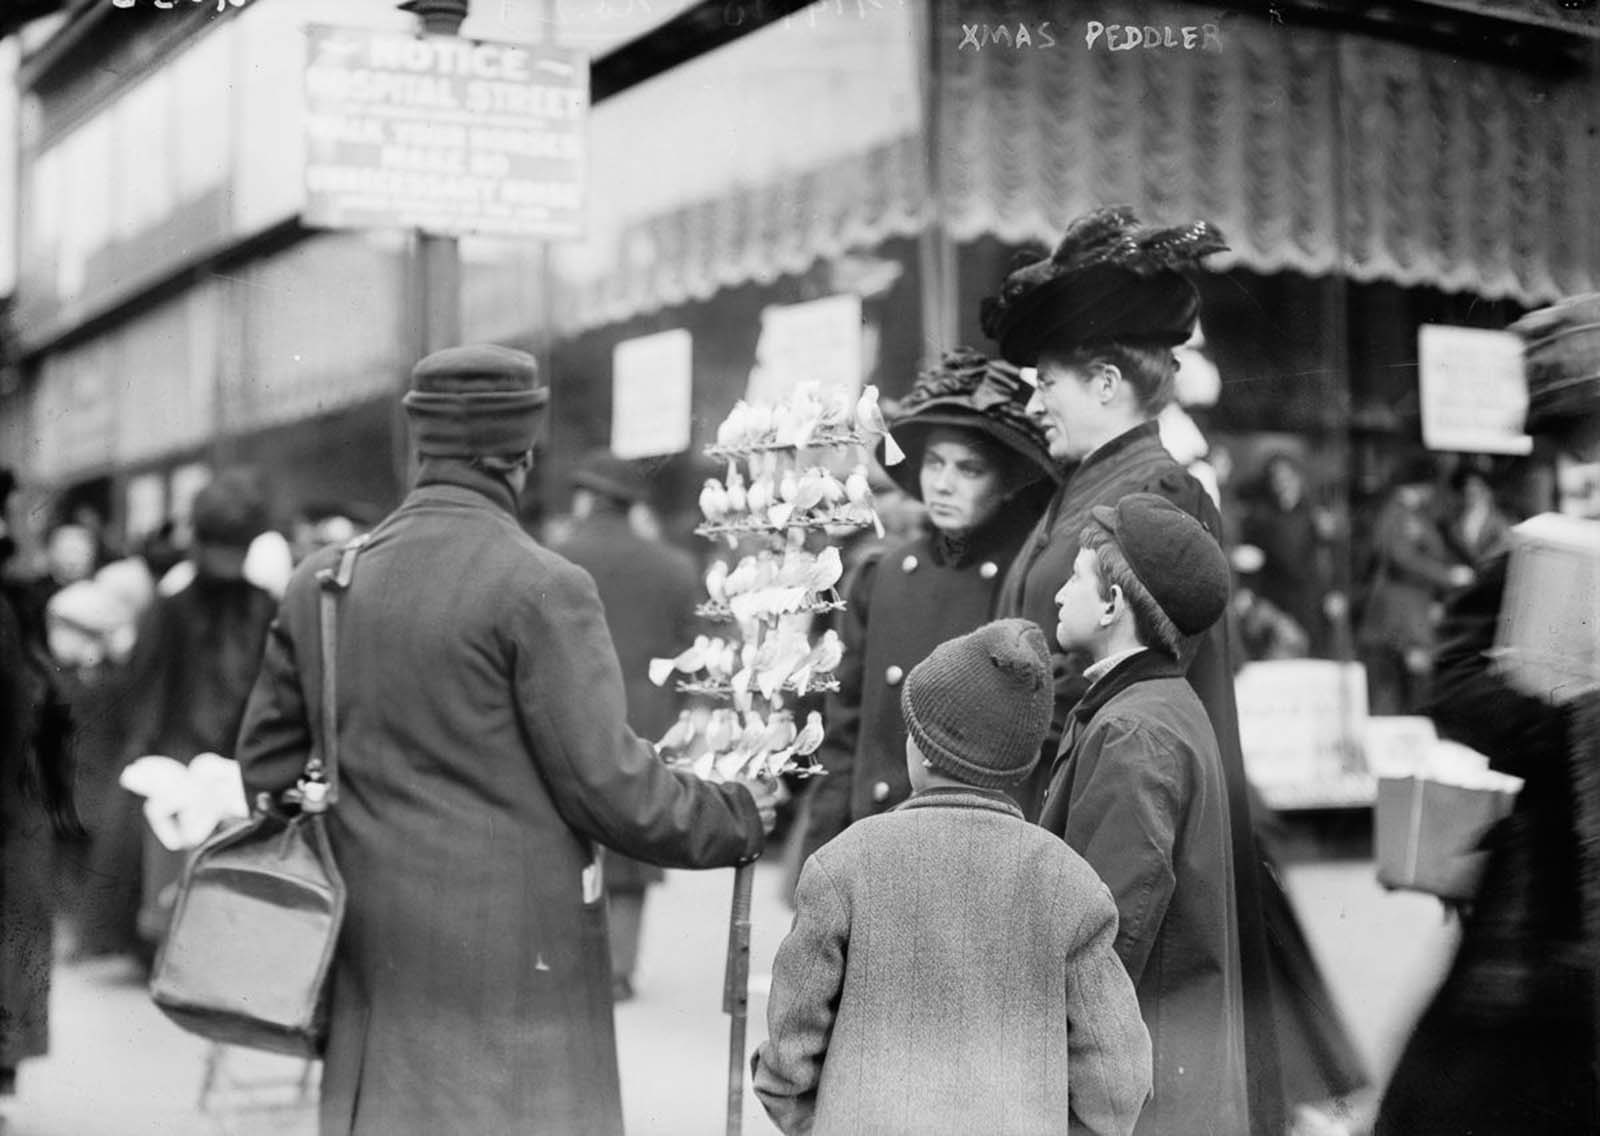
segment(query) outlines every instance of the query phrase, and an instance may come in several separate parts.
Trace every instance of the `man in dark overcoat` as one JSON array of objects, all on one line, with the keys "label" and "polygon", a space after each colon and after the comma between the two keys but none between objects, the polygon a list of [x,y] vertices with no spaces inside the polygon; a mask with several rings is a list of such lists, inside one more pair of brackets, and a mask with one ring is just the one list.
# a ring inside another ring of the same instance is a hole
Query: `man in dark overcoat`
[{"label": "man in dark overcoat", "polygon": [[[588,455],[573,476],[575,527],[553,550],[589,573],[594,579],[623,675],[629,727],[643,737],[655,740],[668,730],[680,713],[682,698],[675,690],[648,681],[650,659],[675,655],[694,639],[699,580],[692,557],[662,541],[639,534],[630,523],[630,510],[648,498],[648,484],[628,462],[604,450]],[[603,863],[611,940],[614,995],[619,1001],[631,998],[647,889],[664,878],[661,867],[611,854]]]},{"label": "man in dark overcoat", "polygon": [[[412,492],[365,540],[338,609],[338,791],[328,815],[332,847],[349,889],[348,910],[335,961],[321,1107],[322,1136],[541,1133],[617,1136],[622,1126],[604,900],[596,867],[597,843],[657,864],[695,868],[736,865],[757,857],[772,819],[772,794],[741,784],[711,784],[667,768],[627,726],[623,680],[592,577],[540,545],[518,526],[516,512],[547,396],[531,356],[504,347],[447,348],[419,362],[405,404],[421,460]],[[340,555],[329,548],[296,570],[271,633],[237,748],[249,797],[280,793],[297,781],[321,711],[317,575]]]}]

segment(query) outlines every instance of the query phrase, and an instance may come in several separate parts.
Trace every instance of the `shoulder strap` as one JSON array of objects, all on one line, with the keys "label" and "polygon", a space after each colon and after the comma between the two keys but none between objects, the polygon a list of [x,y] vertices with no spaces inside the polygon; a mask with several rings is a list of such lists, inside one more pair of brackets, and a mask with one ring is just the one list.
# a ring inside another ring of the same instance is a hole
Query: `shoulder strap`
[{"label": "shoulder strap", "polygon": [[337,611],[339,594],[348,589],[352,580],[356,556],[370,537],[367,533],[353,539],[343,547],[337,567],[324,569],[318,573],[322,685],[320,745],[313,748],[305,768],[305,779],[308,785],[323,784],[326,789],[314,790],[303,787],[305,811],[322,811],[337,800],[338,784],[337,678]]}]

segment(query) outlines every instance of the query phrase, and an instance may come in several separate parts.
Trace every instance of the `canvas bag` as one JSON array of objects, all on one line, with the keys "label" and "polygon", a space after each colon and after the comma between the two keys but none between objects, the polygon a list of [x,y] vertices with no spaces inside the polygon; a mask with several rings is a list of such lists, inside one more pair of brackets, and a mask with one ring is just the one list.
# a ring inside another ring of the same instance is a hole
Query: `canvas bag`
[{"label": "canvas bag", "polygon": [[337,596],[349,586],[363,537],[345,545],[338,566],[318,574],[322,671],[321,727],[297,787],[287,795],[301,806],[292,818],[259,807],[252,819],[219,831],[196,850],[184,871],[167,936],[156,962],[150,989],[155,1004],[180,1027],[211,1040],[305,1058],[320,1056],[326,1042],[329,976],[346,906],[345,884],[331,853],[324,813],[337,799],[338,741],[336,716]]}]

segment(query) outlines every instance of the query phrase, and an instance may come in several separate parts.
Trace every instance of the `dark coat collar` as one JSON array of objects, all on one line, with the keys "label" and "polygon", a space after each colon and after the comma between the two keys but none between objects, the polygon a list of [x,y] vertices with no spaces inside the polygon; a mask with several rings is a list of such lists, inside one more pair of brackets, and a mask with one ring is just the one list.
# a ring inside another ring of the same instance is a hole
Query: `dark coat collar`
[{"label": "dark coat collar", "polygon": [[1162,678],[1185,677],[1188,667],[1158,650],[1146,649],[1118,663],[1110,672],[1097,677],[1072,712],[1080,722],[1088,722],[1098,710],[1118,694],[1139,682]]},{"label": "dark coat collar", "polygon": [[1080,475],[1086,470],[1105,463],[1113,459],[1119,454],[1147,442],[1154,442],[1159,446],[1159,426],[1156,420],[1151,419],[1132,428],[1112,439],[1088,455],[1072,472],[1074,477]]},{"label": "dark coat collar", "polygon": [[1002,791],[971,787],[962,788],[946,787],[933,787],[915,793],[892,811],[907,810],[917,808],[972,808],[1009,814],[1020,820],[1024,818],[1022,812],[1012,799]]},{"label": "dark coat collar", "polygon": [[514,519],[517,515],[517,502],[509,484],[504,478],[484,471],[463,460],[435,458],[427,458],[422,461],[415,483],[414,496],[426,496],[428,490],[443,487],[465,489],[484,497]]}]

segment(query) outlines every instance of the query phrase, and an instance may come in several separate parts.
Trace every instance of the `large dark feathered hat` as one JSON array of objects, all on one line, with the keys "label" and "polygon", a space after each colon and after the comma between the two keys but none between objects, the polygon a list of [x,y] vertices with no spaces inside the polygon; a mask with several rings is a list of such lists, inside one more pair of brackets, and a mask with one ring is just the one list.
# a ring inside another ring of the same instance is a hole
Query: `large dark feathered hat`
[{"label": "large dark feathered hat", "polygon": [[1155,230],[1142,226],[1129,206],[1114,206],[1097,210],[1073,221],[1052,254],[1016,269],[1004,280],[998,296],[984,299],[980,312],[983,332],[999,344],[1001,356],[1017,366],[1035,366],[1042,348],[1065,350],[1110,341],[1180,345],[1190,337],[1199,313],[1199,292],[1181,270],[1227,247],[1220,232],[1206,220],[1179,227]]},{"label": "large dark feathered hat", "polygon": [[[945,353],[938,365],[924,371],[889,419],[890,432],[907,455],[907,460],[885,468],[902,490],[921,500],[920,473],[923,449],[931,429],[942,426],[969,429],[987,436],[1013,457],[1014,478],[1008,488],[1017,489],[1060,476],[1050,457],[1043,432],[1025,411],[1032,391],[1015,368],[964,346]],[[879,440],[878,458],[883,461],[883,442]]]},{"label": "large dark feathered hat", "polygon": [[1510,327],[1524,339],[1524,363],[1529,395],[1526,428],[1530,433],[1543,434],[1572,422],[1600,414],[1600,292],[1571,297],[1555,305],[1529,313]]}]

